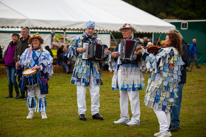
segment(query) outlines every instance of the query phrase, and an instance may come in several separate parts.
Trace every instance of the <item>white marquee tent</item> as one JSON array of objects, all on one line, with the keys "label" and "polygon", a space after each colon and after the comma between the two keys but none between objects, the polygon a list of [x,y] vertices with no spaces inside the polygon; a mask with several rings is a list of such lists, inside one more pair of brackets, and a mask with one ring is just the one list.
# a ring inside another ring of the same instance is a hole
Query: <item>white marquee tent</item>
[{"label": "white marquee tent", "polygon": [[[37,0],[33,1],[29,0],[0,0],[0,29],[7,30],[10,30],[10,33],[1,33],[1,30],[0,31],[1,40],[0,41],[0,45],[4,45],[5,48],[11,39],[12,34],[11,29],[15,30],[24,27],[28,27],[32,30],[36,30],[49,31],[53,30],[56,31],[62,31],[66,36],[66,31],[79,31],[83,32],[86,25],[86,22],[90,20],[95,21],[95,30],[98,34],[98,37],[102,40],[102,42],[110,47],[110,34],[99,34],[101,32],[118,32],[120,27],[125,23],[129,23],[135,28],[138,33],[154,33],[161,32],[163,33],[175,28],[175,26],[168,23],[133,6],[121,0]],[[51,34],[41,34],[45,41],[44,42],[43,47],[47,45],[51,45]]]},{"label": "white marquee tent", "polygon": [[53,29],[79,31],[83,31],[88,20],[95,21],[96,25],[96,31],[101,32],[108,32],[119,31],[120,26],[121,26],[125,23],[130,23],[133,25],[137,32],[146,32],[150,33],[159,32],[167,32],[171,29],[173,29],[176,27],[164,21],[141,10],[121,0],[37,0],[33,1],[29,0],[0,0],[0,28],[19,28],[25,26],[35,29]]}]

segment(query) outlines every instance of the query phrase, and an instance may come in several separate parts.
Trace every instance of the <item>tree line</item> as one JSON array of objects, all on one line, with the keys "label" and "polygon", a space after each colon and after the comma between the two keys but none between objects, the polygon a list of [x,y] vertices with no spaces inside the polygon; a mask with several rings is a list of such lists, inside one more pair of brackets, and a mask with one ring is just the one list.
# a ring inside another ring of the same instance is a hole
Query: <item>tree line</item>
[{"label": "tree line", "polygon": [[205,19],[206,15],[206,11],[205,9],[206,5],[206,1],[204,0],[123,0],[126,2],[134,6],[151,14],[159,18],[164,19],[175,19],[190,20]]}]

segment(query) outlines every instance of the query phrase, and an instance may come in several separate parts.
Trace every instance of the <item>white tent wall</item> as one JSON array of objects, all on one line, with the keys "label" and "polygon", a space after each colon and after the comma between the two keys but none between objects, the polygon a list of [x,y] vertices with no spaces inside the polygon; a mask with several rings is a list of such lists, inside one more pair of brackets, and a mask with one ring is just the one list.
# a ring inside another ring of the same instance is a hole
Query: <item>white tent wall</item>
[{"label": "white tent wall", "polygon": [[[3,32],[5,33],[1,33],[0,31],[0,39],[1,37],[0,42],[1,47],[3,45],[4,46],[3,53],[4,56],[4,53],[8,46],[10,41],[12,41],[12,34],[14,33],[8,33],[11,32],[12,29],[9,29],[11,30],[7,33]],[[49,45],[50,47],[51,43],[51,34],[47,33],[49,34],[41,34],[40,32],[40,34],[44,40],[44,43],[42,45],[43,48],[45,48],[45,46]],[[37,32],[33,33],[31,33],[33,32],[31,31],[30,35],[33,35]],[[21,38],[21,33],[20,32],[18,33],[20,36]],[[12,31],[17,32],[15,30]]]},{"label": "white tent wall", "polygon": [[[15,32],[19,34],[21,38],[21,36],[20,29],[6,29],[8,31],[5,31],[5,29],[2,29],[0,31],[0,37],[1,37],[0,41],[0,45],[3,45],[4,46],[3,53],[4,55],[4,52],[6,49],[10,41],[12,41],[12,34]],[[30,36],[34,35],[35,34],[38,32],[44,40],[44,43],[42,44],[42,48],[46,48],[44,47],[48,45],[51,49],[51,33],[47,31],[32,31],[34,30],[30,31]],[[110,34],[108,33],[99,33],[98,36],[99,39],[101,40],[103,44],[106,44],[109,48],[110,46]],[[74,40],[78,35],[82,35],[84,33],[82,32],[78,32],[80,33],[75,34],[75,32],[67,32],[67,39],[72,40]],[[58,33],[64,33],[62,32],[55,32]],[[82,34],[78,34],[81,33],[82,33]]]},{"label": "white tent wall", "polygon": [[83,35],[81,34],[67,34],[66,37],[68,40],[72,41],[76,39],[78,35]]},{"label": "white tent wall", "polygon": [[110,34],[108,33],[103,33],[105,34],[101,33],[100,34],[98,33],[97,37],[101,40],[102,44],[104,44],[108,46],[109,49],[110,46]]}]

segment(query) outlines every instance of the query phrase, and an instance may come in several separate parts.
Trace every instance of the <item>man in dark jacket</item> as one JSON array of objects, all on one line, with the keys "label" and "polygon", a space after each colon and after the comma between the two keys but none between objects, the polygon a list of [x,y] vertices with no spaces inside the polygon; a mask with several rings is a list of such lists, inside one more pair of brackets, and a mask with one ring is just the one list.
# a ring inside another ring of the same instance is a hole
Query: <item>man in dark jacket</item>
[{"label": "man in dark jacket", "polygon": [[[183,70],[180,72],[182,73],[181,80],[179,83],[178,92],[177,91],[178,98],[176,98],[174,105],[172,109],[171,118],[171,123],[170,130],[171,132],[175,132],[179,130],[178,129],[180,124],[179,118],[181,105],[182,97],[182,93],[183,87],[186,82],[186,67],[188,66],[189,62],[189,50],[187,46],[187,43],[182,39],[182,46],[183,52],[182,59],[185,64],[183,67]],[[182,37],[182,36],[179,31],[175,30],[171,30],[174,31],[180,35]]]},{"label": "man in dark jacket", "polygon": [[[18,57],[20,57],[25,50],[25,48],[26,50],[29,46],[28,47],[29,43],[28,41],[30,36],[29,37],[29,32],[28,28],[22,28],[21,33],[22,37],[20,39],[17,43],[17,44],[15,52],[14,59],[15,63],[18,62]],[[20,95],[17,99],[23,98],[23,99],[27,100],[27,97],[26,98],[25,95],[26,92],[26,97],[27,95],[26,91],[21,91],[21,97]],[[21,70],[18,70],[19,73],[18,80],[20,80],[21,74]]]}]

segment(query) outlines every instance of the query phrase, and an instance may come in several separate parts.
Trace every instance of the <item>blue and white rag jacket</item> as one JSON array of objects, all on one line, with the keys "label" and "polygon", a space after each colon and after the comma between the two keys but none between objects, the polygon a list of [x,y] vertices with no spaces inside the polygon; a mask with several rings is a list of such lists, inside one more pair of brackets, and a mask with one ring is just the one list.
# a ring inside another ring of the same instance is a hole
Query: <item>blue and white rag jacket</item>
[{"label": "blue and white rag jacket", "polygon": [[[142,90],[142,86],[143,88],[145,86],[143,82],[144,80],[142,73],[146,69],[145,65],[144,60],[141,59],[136,62],[124,64],[120,59],[120,57],[118,57],[113,60],[111,58],[111,53],[109,56],[109,69],[110,71],[114,70],[114,74],[112,80],[112,90],[117,90],[118,88],[122,91],[130,91],[132,88],[132,91]],[[121,83],[119,86],[118,83],[118,70],[121,70]],[[112,52],[119,52],[120,50],[119,48],[121,43],[119,43],[115,50]],[[131,37],[129,39],[137,40]]]},{"label": "blue and white rag jacket", "polygon": [[[21,69],[23,70],[34,67],[35,66],[39,66],[42,68],[39,70],[37,70],[37,75],[41,76],[40,77],[40,80],[36,82],[40,82],[39,84],[40,86],[41,94],[48,94],[48,82],[50,77],[52,76],[53,72],[53,67],[52,62],[53,64],[53,59],[50,54],[47,50],[43,50],[41,54],[40,51],[40,50],[30,52],[30,48],[27,48],[23,53],[20,58],[19,62],[21,65]],[[23,90],[27,90],[27,88],[24,82],[24,78],[25,78],[22,74],[22,76],[19,83],[21,89]]]},{"label": "blue and white rag jacket", "polygon": [[142,52],[143,54],[142,58],[146,61],[146,66],[149,71],[150,71],[150,75],[148,80],[148,84],[146,90],[145,98],[144,101],[145,105],[156,110],[158,110],[166,112],[170,112],[172,111],[172,107],[174,102],[177,97],[178,88],[178,84],[181,80],[181,70],[184,64],[179,53],[176,48],[172,47],[166,47],[168,48],[163,48],[159,50],[159,51],[156,55],[145,53],[147,52]]},{"label": "blue and white rag jacket", "polygon": [[89,86],[90,80],[91,70],[93,75],[94,81],[93,81],[96,86],[98,86],[103,85],[100,68],[99,61],[91,60],[83,60],[82,57],[82,53],[79,53],[75,50],[77,50],[77,48],[82,48],[82,43],[84,42],[88,42],[90,38],[92,41],[94,41],[98,42],[97,38],[92,35],[93,36],[89,37],[85,32],[83,35],[84,36],[77,36],[77,37],[72,43],[68,49],[67,56],[67,57],[70,61],[74,55],[76,55],[78,56],[76,61],[71,80],[71,83],[77,85],[85,86]]}]

